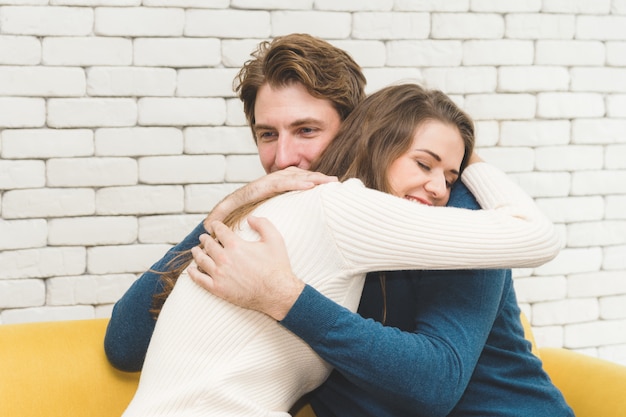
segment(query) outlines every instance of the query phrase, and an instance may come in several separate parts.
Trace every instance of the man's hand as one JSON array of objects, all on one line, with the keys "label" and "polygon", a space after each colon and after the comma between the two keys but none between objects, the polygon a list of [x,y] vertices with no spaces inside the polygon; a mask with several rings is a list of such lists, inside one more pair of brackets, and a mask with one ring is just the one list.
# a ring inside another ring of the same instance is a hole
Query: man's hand
[{"label": "man's hand", "polygon": [[205,229],[209,230],[210,223],[214,221],[221,221],[235,209],[241,205],[257,201],[274,196],[283,192],[297,190],[303,190],[308,189],[320,184],[337,181],[337,177],[333,176],[328,176],[318,172],[313,172],[294,167],[289,167],[283,170],[276,171],[260,178],[233,192],[218,204],[206,218],[204,222]]},{"label": "man's hand", "polygon": [[267,219],[249,216],[247,220],[253,230],[259,233],[260,241],[252,242],[243,240],[221,222],[213,222],[209,225],[217,238],[205,234],[200,237],[202,247],[193,247],[192,252],[197,267],[192,265],[188,269],[189,276],[198,284],[210,292],[238,306],[262,312],[280,321],[286,316],[306,285],[293,274],[283,239],[280,233]]}]

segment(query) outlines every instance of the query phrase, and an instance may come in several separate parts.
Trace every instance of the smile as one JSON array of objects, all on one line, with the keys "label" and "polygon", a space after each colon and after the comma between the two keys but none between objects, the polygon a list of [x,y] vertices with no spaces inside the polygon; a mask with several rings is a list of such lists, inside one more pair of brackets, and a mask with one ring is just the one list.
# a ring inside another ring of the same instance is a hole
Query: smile
[{"label": "smile", "polygon": [[408,195],[405,195],[404,198],[410,201],[425,205],[430,206],[434,205],[429,201],[421,198]]}]

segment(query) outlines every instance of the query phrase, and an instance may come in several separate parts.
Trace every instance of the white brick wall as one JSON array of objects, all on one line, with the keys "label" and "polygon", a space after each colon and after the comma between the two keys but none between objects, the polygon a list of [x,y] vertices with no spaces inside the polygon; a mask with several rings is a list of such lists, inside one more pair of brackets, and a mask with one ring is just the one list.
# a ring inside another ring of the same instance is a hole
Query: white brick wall
[{"label": "white brick wall", "polygon": [[626,0],[264,0],[0,0],[0,323],[107,317],[113,304],[139,274],[196,225],[217,202],[236,187],[263,174],[240,104],[232,90],[232,78],[260,40],[292,32],[309,32],[349,51],[364,68],[368,93],[397,80],[412,80],[445,90],[476,119],[480,152],[485,158],[509,173],[537,202],[556,224],[565,245],[557,259],[539,268],[513,271],[521,307],[531,319],[539,345],[566,347],[626,364],[626,31]]}]

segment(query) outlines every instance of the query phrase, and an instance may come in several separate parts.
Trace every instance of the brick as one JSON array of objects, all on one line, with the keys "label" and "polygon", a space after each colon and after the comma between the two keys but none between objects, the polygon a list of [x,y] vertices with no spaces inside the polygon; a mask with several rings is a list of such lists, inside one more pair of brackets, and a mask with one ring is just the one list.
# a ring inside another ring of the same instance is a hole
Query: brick
[{"label": "brick", "polygon": [[341,12],[309,11],[273,11],[271,14],[271,35],[275,36],[298,32],[311,34],[311,35],[323,38],[345,39],[351,35],[352,17],[351,13]]},{"label": "brick", "polygon": [[474,119],[479,120],[491,119],[502,120],[511,120],[530,119],[535,116],[536,100],[535,96],[528,94],[475,94],[466,96],[464,108]]},{"label": "brick", "polygon": [[626,14],[626,1],[624,0],[613,0],[611,3],[611,13],[616,14]]},{"label": "brick", "polygon": [[362,68],[367,67],[384,67],[387,57],[385,42],[378,40],[339,40],[331,42],[333,45],[349,53],[352,57]]},{"label": "brick", "polygon": [[95,35],[110,36],[135,37],[146,36],[157,36],[161,37],[174,36],[182,36],[185,23],[185,13],[183,9],[173,8],[139,7],[121,7],[117,8],[102,7],[95,9],[95,20],[94,31]]},{"label": "brick", "polygon": [[580,298],[576,299],[542,302],[533,304],[533,325],[539,326],[552,325],[558,325],[593,321],[599,319],[599,309],[598,300],[594,298]]},{"label": "brick", "polygon": [[585,118],[600,117],[604,115],[605,109],[603,97],[599,94],[589,93],[577,93],[565,92],[553,93],[545,92],[537,94],[537,116],[544,118],[564,119],[571,118]]},{"label": "brick", "polygon": [[602,68],[572,68],[570,72],[572,80],[571,85],[571,91],[597,92],[610,93],[622,93],[626,92],[626,68],[611,68],[606,67]]},{"label": "brick", "polygon": [[567,70],[563,67],[531,66],[517,66],[515,67],[500,67],[498,71],[498,91],[505,92],[527,92],[550,91],[568,91],[570,82],[570,76]]},{"label": "brick", "polygon": [[54,246],[64,245],[65,246],[88,246],[109,245],[126,244],[135,242],[138,235],[138,227],[137,218],[128,216],[115,216],[111,217],[101,216],[96,217],[82,217],[51,219],[48,222],[48,244]]},{"label": "brick", "polygon": [[71,216],[90,215],[95,213],[95,193],[93,189],[82,188],[62,188],[58,189],[52,188],[36,188],[38,189],[15,190],[4,192],[3,199],[2,215],[4,219],[60,217]]},{"label": "brick", "polygon": [[144,157],[139,160],[139,178],[142,183],[153,184],[173,184],[206,183],[221,182],[224,180],[225,162],[223,155],[185,155],[183,156],[164,156]]},{"label": "brick", "polygon": [[598,347],[598,356],[603,359],[626,366],[626,344],[615,344],[617,345],[603,346]]},{"label": "brick", "polygon": [[269,37],[271,33],[272,25],[269,12],[263,11],[239,10],[214,10],[188,9],[185,14],[184,35],[191,37],[209,37],[242,38],[265,38]]},{"label": "brick", "polygon": [[519,40],[468,40],[463,45],[463,65],[471,66],[478,65],[482,66],[489,65],[493,66],[510,65],[531,65],[533,62],[533,45],[531,41]]},{"label": "brick", "polygon": [[88,127],[115,127],[132,126],[136,124],[138,118],[138,114],[137,104],[134,100],[125,98],[70,98],[68,99],[58,98],[48,100],[48,111],[47,118],[49,126],[59,128]]},{"label": "brick", "polygon": [[141,0],[50,0],[50,5],[61,5],[84,6],[135,6],[141,4]]},{"label": "brick", "polygon": [[16,36],[4,35],[0,37],[0,61],[5,65],[37,65],[41,60],[41,43],[38,38],[29,36]]},{"label": "brick", "polygon": [[607,116],[612,117],[626,117],[626,95],[612,95],[607,98]]},{"label": "brick", "polygon": [[561,40],[540,40],[536,42],[535,60],[534,65],[552,65],[575,66],[599,66],[604,65],[606,52],[604,44],[599,41]]},{"label": "brick", "polygon": [[134,159],[119,157],[113,157],[109,158],[58,158],[48,160],[47,167],[47,172],[48,186],[69,187],[92,187],[136,184],[138,178],[137,167],[137,163]]},{"label": "brick", "polygon": [[43,280],[35,279],[22,279],[18,280],[0,280],[0,309],[31,307],[44,305],[45,301],[45,294],[46,288]]},{"label": "brick", "polygon": [[2,267],[0,270],[0,279],[25,279],[40,278],[63,275],[77,275],[81,274],[85,271],[86,263],[86,253],[85,248],[75,247],[64,247],[60,248],[48,247],[36,249],[25,249],[0,252],[0,264]]},{"label": "brick", "polygon": [[176,90],[176,70],[169,68],[150,68],[106,67],[96,67],[88,70],[87,75],[87,91],[90,96],[173,96]]},{"label": "brick", "polygon": [[561,348],[563,345],[563,328],[560,326],[533,326],[533,335],[535,339],[537,346],[542,347],[550,347]]},{"label": "brick", "polygon": [[140,243],[161,243],[176,244],[184,239],[187,234],[190,233],[206,216],[208,210],[205,214],[195,215],[162,215],[141,217],[139,220],[139,228],[138,239]]},{"label": "brick", "polygon": [[486,161],[506,172],[529,172],[533,170],[534,151],[529,148],[505,148],[496,147],[492,148],[480,149],[480,156]]},{"label": "brick", "polygon": [[591,2],[587,0],[543,0],[542,5],[542,11],[547,12],[563,13],[582,14],[594,13],[605,14],[609,12],[611,5],[611,0],[595,0]]},{"label": "brick", "polygon": [[34,307],[30,308],[5,310],[0,313],[0,318],[3,324],[13,324],[33,322],[52,321],[83,320],[94,318],[94,310],[93,306],[73,306],[53,307],[44,306],[40,307]]},{"label": "brick", "polygon": [[626,42],[606,42],[606,64],[610,66],[626,66]]},{"label": "brick", "polygon": [[433,0],[394,0],[394,9],[400,11],[419,11],[460,12],[469,10],[469,0],[448,0],[444,2]]},{"label": "brick", "polygon": [[25,67],[0,67],[0,95],[11,96],[43,96],[47,97],[62,96],[81,96],[85,94],[85,76],[82,69],[74,68],[34,67]]},{"label": "brick", "polygon": [[[575,16],[571,15],[530,13],[512,13],[505,16],[505,36],[509,38],[520,39],[573,39],[575,31]],[[509,9],[506,13],[510,13]]]},{"label": "brick", "polygon": [[[345,0],[341,2],[338,2],[334,0],[315,0],[315,7],[322,10],[343,11],[388,11],[395,9],[394,0]],[[307,5],[308,2],[301,2],[303,7]],[[255,3],[254,0],[248,0],[248,3]]]},{"label": "brick", "polygon": [[235,93],[233,89],[233,81],[238,71],[234,68],[209,68],[207,69],[182,69],[178,71],[178,78],[177,82],[176,95],[180,97],[235,97]]},{"label": "brick", "polygon": [[257,148],[251,135],[250,129],[246,127],[220,127],[191,127],[184,130],[185,145],[184,148],[186,154],[222,154],[226,155],[231,154],[257,154]]},{"label": "brick", "polygon": [[616,40],[626,40],[626,16],[606,16],[584,15],[577,16],[576,33],[575,37],[579,39],[587,39],[607,41]]},{"label": "brick", "polygon": [[224,67],[236,68],[237,72],[247,60],[251,58],[251,54],[257,47],[260,41],[257,39],[226,39],[221,42],[222,47],[221,50],[222,57],[221,59]]},{"label": "brick", "polygon": [[500,131],[501,129],[499,146],[533,146],[564,145],[569,143],[571,126],[569,121],[563,120],[533,120],[529,121],[502,121]]},{"label": "brick", "polygon": [[567,292],[567,282],[565,276],[555,276],[551,277],[545,277],[515,278],[514,285],[517,296],[518,302],[531,303],[550,301],[566,298]]},{"label": "brick", "polygon": [[39,6],[35,7],[23,6],[4,6],[0,11],[0,25],[4,34],[28,35],[41,36],[82,36],[90,34],[93,26],[93,10],[88,8],[62,7],[43,7]]},{"label": "brick", "polygon": [[40,158],[45,159],[58,157],[91,156],[94,152],[93,132],[91,130],[81,129],[62,130],[56,129],[23,129],[11,130],[7,129],[2,132],[2,158],[24,159],[29,158]]},{"label": "brick", "polygon": [[430,37],[434,39],[498,39],[503,37],[504,33],[504,20],[502,16],[497,14],[481,13],[432,13],[431,17],[432,21],[432,27]]},{"label": "brick", "polygon": [[429,13],[397,12],[358,12],[353,14],[352,32],[352,36],[358,39],[401,39],[405,40],[414,39],[428,39],[431,28],[431,21]]},{"label": "brick", "polygon": [[166,125],[182,126],[197,125],[220,125],[224,123],[226,115],[225,103],[223,99],[213,98],[141,98],[138,103],[139,121],[139,125],[157,125],[161,126]]},{"label": "brick", "polygon": [[132,273],[141,273],[147,270],[156,260],[160,259],[171,246],[163,244],[146,244],[142,245],[101,246],[87,249],[88,267],[89,274],[109,274]]},{"label": "brick", "polygon": [[564,345],[568,348],[583,348],[585,347],[626,343],[626,320],[606,320],[604,321],[597,321],[586,323],[569,324],[564,327]]},{"label": "brick", "polygon": [[[226,115],[225,126],[248,126],[245,117],[243,110],[243,106],[242,102],[238,99],[226,99]],[[252,135],[250,132],[250,136],[252,140]]]},{"label": "brick", "polygon": [[578,144],[609,144],[618,142],[622,142],[624,137],[623,132],[626,131],[626,120],[612,119],[603,118],[601,119],[586,119],[574,120],[572,123],[572,142]]},{"label": "brick", "polygon": [[238,183],[225,183],[223,184],[194,184],[185,186],[185,211],[191,213],[201,213],[205,215],[211,210],[225,197],[244,184]]},{"label": "brick", "polygon": [[133,45],[131,39],[96,37],[45,37],[42,42],[42,60],[44,65],[85,66],[110,66],[131,65],[133,58]]},{"label": "brick", "polygon": [[254,0],[232,0],[230,3],[232,8],[255,9],[268,9],[272,10],[277,9],[284,9],[293,10],[308,9],[312,9],[312,0],[268,0],[261,2]]},{"label": "brick", "polygon": [[125,291],[136,279],[135,275],[131,274],[112,274],[110,275],[85,275],[79,276],[57,277],[51,278],[46,281],[46,305],[51,306],[86,304],[114,303],[123,295]]},{"label": "brick", "polygon": [[602,249],[595,247],[593,248],[568,248],[562,249],[555,259],[535,269],[535,274],[539,276],[567,274],[592,272],[600,269],[602,261]]},{"label": "brick", "polygon": [[475,131],[476,143],[475,145],[477,148],[482,147],[486,147],[495,146],[499,139],[500,135],[500,131],[498,122],[492,121],[476,121],[475,124]]},{"label": "brick", "polygon": [[47,230],[47,222],[43,219],[33,219],[31,220],[0,220],[0,250],[10,250],[42,247],[46,245]]},{"label": "brick", "polygon": [[[387,60],[386,65],[392,67],[401,66],[418,67],[430,67],[434,66],[441,67],[454,67],[460,65],[463,57],[463,48],[462,43],[458,41],[436,40],[422,40],[424,41],[415,40],[411,41],[400,40],[387,42]],[[368,77],[368,86],[370,81]]]},{"label": "brick", "polygon": [[609,245],[626,244],[626,221],[613,220],[615,221],[604,220],[606,221],[587,222],[577,223],[568,225],[568,247],[608,246]]},{"label": "brick", "polygon": [[22,160],[18,161],[4,160],[0,160],[0,190],[6,190],[26,188],[32,188],[43,187],[46,183],[45,164],[43,161],[31,160]]},{"label": "brick", "polygon": [[96,191],[96,212],[100,215],[116,215],[149,214],[177,213],[183,210],[183,206],[184,192],[182,186],[155,186],[140,185],[128,187],[110,187],[102,188]]},{"label": "brick", "polygon": [[604,216],[604,198],[597,196],[592,196],[588,197],[576,197],[546,198],[538,199],[535,201],[543,213],[547,214],[551,221],[559,223],[568,223],[601,220]]},{"label": "brick", "polygon": [[531,197],[564,197],[569,195],[571,180],[571,173],[558,173],[550,172],[548,173],[534,172],[524,173],[510,174],[511,178],[517,182]]},{"label": "brick", "polygon": [[605,215],[607,219],[626,219],[626,212],[623,207],[626,207],[626,195],[620,195],[612,196],[610,195],[605,197],[606,206],[606,210]]},{"label": "brick", "polygon": [[540,147],[535,150],[535,169],[542,171],[574,171],[595,170],[602,169],[604,162],[603,150],[600,147],[579,145],[569,145],[567,146],[552,146]]},{"label": "brick", "polygon": [[626,295],[620,295],[614,296],[604,297],[600,299],[600,318],[607,320],[618,319],[622,319],[626,318]]},{"label": "brick", "polygon": [[183,134],[180,129],[172,127],[130,127],[128,128],[109,128],[97,129],[95,133],[95,154],[98,156],[136,156],[159,155],[178,155],[183,153]]},{"label": "brick", "polygon": [[618,269],[622,270],[626,269],[626,245],[616,246],[606,247],[604,250],[604,257],[602,265],[603,269],[612,270]]},{"label": "brick", "polygon": [[46,104],[44,99],[40,98],[1,97],[0,98],[0,128],[19,128],[40,127],[44,125],[46,118]]},{"label": "brick", "polygon": [[230,155],[226,157],[226,163],[225,182],[250,182],[266,174],[257,155]]},{"label": "brick", "polygon": [[592,171],[574,172],[572,175],[572,187],[571,191],[572,195],[588,195],[621,194],[626,194],[626,171],[618,171],[613,170],[609,171]]},{"label": "brick", "polygon": [[142,4],[146,6],[156,6],[179,7],[208,8],[216,9],[225,8],[229,7],[230,0],[213,0],[209,2],[205,0],[143,0]]},{"label": "brick", "polygon": [[539,11],[541,8],[541,0],[527,0],[523,1],[515,0],[472,0],[470,10],[474,12],[485,12],[508,13],[518,13]]},{"label": "brick", "polygon": [[605,152],[605,168],[610,169],[626,169],[626,144],[622,144],[618,145],[610,145],[606,147]]},{"label": "brick", "polygon": [[599,297],[626,293],[626,280],[623,279],[623,273],[620,271],[596,271],[588,273],[570,275],[567,279],[568,291],[568,298],[592,297]]},{"label": "brick", "polygon": [[439,89],[448,94],[492,93],[496,91],[498,76],[497,70],[492,67],[461,67],[457,68],[426,68],[422,72],[425,82],[429,87]]},{"label": "brick", "polygon": [[219,40],[215,39],[187,38],[138,38],[134,40],[134,65],[139,66],[174,67],[211,67],[219,64],[221,56]]}]

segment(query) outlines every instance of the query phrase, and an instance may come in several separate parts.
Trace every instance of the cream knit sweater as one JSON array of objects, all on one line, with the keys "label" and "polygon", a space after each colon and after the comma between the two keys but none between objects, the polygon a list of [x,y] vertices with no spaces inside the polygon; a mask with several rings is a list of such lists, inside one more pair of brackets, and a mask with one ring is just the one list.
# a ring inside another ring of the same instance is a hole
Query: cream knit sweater
[{"label": "cream knit sweater", "polygon": [[[484,162],[467,167],[462,178],[484,209],[479,211],[425,206],[366,188],[357,180],[322,185],[308,191],[287,193],[272,199],[257,209],[254,215],[270,219],[283,235],[295,275],[336,302],[354,311],[358,305],[366,271],[399,269],[453,269],[538,266],[554,257],[560,248],[560,241],[550,221],[544,217],[528,196],[496,169]],[[220,416],[288,416],[287,411],[302,395],[320,385],[329,374],[330,368],[303,342],[267,315],[233,306],[200,288],[183,274],[162,309],[149,347],[137,393],[123,416]],[[253,240],[259,238],[245,222],[238,233],[246,239]]]}]

